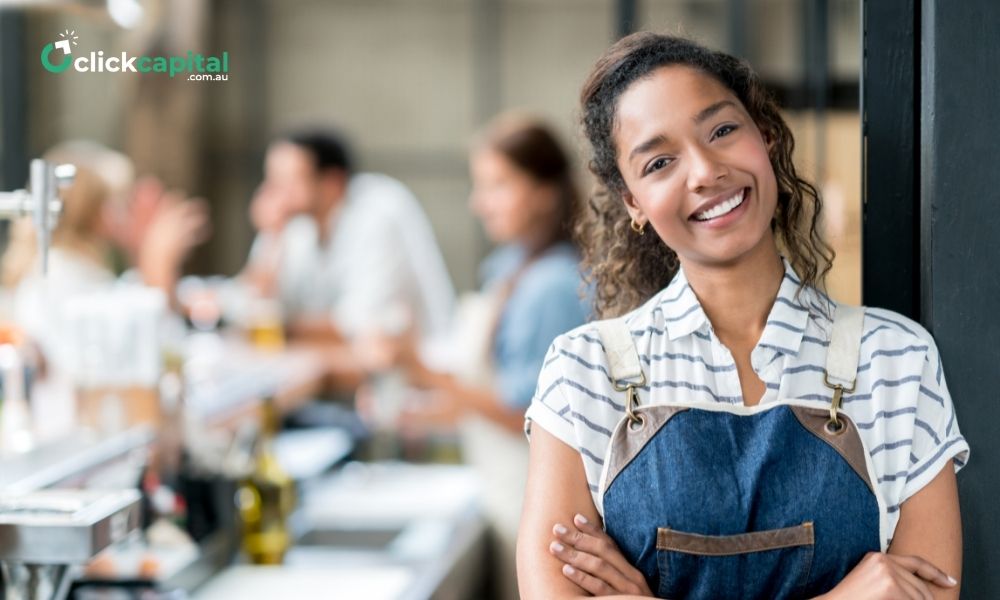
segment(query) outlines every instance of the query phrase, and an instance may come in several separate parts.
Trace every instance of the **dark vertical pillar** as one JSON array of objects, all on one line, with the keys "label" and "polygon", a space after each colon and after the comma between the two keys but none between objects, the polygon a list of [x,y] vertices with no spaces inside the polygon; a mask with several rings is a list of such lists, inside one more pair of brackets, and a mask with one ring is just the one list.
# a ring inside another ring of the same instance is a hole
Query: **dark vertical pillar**
[{"label": "dark vertical pillar", "polygon": [[1000,244],[996,243],[1000,224],[1000,171],[992,162],[1000,152],[1000,115],[996,100],[1000,95],[1000,82],[992,74],[1000,60],[1000,5],[994,0],[864,0],[865,60],[863,90],[865,146],[864,303],[889,307],[919,320],[935,336],[962,430],[972,449],[971,461],[959,478],[964,540],[963,599],[1000,598],[1000,520],[995,503],[1000,494],[1000,444],[995,433],[1000,411],[996,398],[1000,389]]},{"label": "dark vertical pillar", "polygon": [[[482,127],[503,109],[502,64],[502,52],[503,48],[501,22],[503,15],[500,0],[476,0],[473,6],[472,22],[474,60],[472,82],[473,113],[476,128]],[[487,256],[492,242],[477,228],[478,256]]]},{"label": "dark vertical pillar", "polygon": [[473,31],[474,59],[473,88],[474,115],[477,126],[481,126],[499,112],[502,108],[501,67],[502,53],[501,24],[502,14],[500,0],[476,0],[473,10]]},{"label": "dark vertical pillar", "polygon": [[1000,84],[995,75],[1000,59],[1000,4],[994,0],[923,0],[921,14],[920,203],[920,320],[937,338],[962,429],[972,448],[971,462],[959,479],[964,528],[965,570],[963,598],[1000,598],[1000,513],[996,510],[1000,489],[1000,439],[996,434],[1000,411],[1000,254],[1000,171],[994,162],[1000,154],[1000,113],[996,99],[1000,97]]},{"label": "dark vertical pillar", "polygon": [[[27,59],[24,50],[25,15],[20,11],[0,8],[0,92],[2,96],[0,100],[0,192],[25,186],[28,177],[27,80],[26,69]],[[9,222],[0,222],[0,252],[5,249],[8,242]]]},{"label": "dark vertical pillar", "polygon": [[919,284],[917,164],[919,160],[919,118],[916,108],[919,86],[918,68],[919,64],[919,16],[916,12],[915,0],[865,0],[862,7],[863,69],[861,92],[862,130],[863,265],[862,286],[864,304],[893,310],[915,319],[919,318]]},{"label": "dark vertical pillar", "polygon": [[[257,116],[269,114],[267,102],[269,85],[269,74],[266,68],[268,51],[268,25],[267,4],[262,0],[244,0],[231,7],[242,19],[239,43],[242,54],[247,54],[244,59],[245,65],[240,65],[247,73],[245,87],[246,114],[250,116],[247,122],[249,129],[248,140],[252,148],[263,148],[269,140],[264,121]],[[256,174],[262,161],[254,161],[251,172]],[[249,75],[252,64],[253,76]]]},{"label": "dark vertical pillar", "polygon": [[637,4],[638,0],[616,0],[616,28],[617,34],[616,39],[626,36],[638,30],[637,13]]},{"label": "dark vertical pillar", "polygon": [[751,59],[753,58],[748,56],[747,37],[747,4],[746,0],[728,0],[727,5],[727,27],[728,49],[729,53],[744,58]]},{"label": "dark vertical pillar", "polygon": [[25,17],[22,12],[9,9],[0,9],[0,89],[2,93],[0,104],[0,189],[4,190],[22,187],[26,183],[28,175],[27,87],[26,66],[28,59],[24,51],[24,39]]}]

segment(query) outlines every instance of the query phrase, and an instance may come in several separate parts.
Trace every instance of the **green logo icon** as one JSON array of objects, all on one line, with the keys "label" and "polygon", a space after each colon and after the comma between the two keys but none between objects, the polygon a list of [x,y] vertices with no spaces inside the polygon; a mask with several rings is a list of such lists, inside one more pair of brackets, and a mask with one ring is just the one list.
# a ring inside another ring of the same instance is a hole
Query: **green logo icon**
[{"label": "green logo icon", "polygon": [[[76,45],[78,37],[75,35],[75,31],[71,32],[67,30],[59,36],[65,38],[56,42],[47,44],[43,49],[40,56],[43,67],[47,70],[54,73],[59,73],[64,71],[70,67],[72,63],[71,53],[72,53],[70,44]],[[53,64],[50,60],[49,56],[55,49],[59,49],[64,53],[63,60],[58,64]]]}]

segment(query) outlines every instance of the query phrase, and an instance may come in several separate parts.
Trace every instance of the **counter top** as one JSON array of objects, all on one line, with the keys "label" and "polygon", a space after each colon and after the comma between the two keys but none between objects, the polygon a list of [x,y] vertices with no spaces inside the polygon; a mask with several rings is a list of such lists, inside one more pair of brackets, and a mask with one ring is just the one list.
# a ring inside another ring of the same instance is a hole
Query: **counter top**
[{"label": "counter top", "polygon": [[194,595],[194,600],[230,600],[234,598],[245,600],[271,600],[275,598],[287,598],[306,599],[310,598],[388,600],[400,598],[413,583],[417,573],[414,568],[396,565],[365,566],[345,565],[339,566],[334,564],[321,566],[256,566],[242,565],[230,567],[222,572]]},{"label": "counter top", "polygon": [[[264,351],[256,349],[242,341],[217,339],[196,360],[189,377],[185,409],[201,422],[211,426],[227,426],[254,417],[263,397],[273,395],[282,411],[293,410],[321,391],[327,372],[328,361],[321,348],[295,345],[281,351]],[[147,448],[158,435],[153,425],[134,425],[120,433],[102,434],[83,428],[77,428],[26,453],[0,457],[0,489],[13,492],[24,492],[51,487],[71,485],[82,480],[89,474],[136,451]],[[341,446],[347,443],[339,438],[328,438],[325,443]],[[135,486],[131,480],[126,487]]]},{"label": "counter top", "polygon": [[2,458],[3,467],[0,471],[0,489],[9,492],[25,492],[62,485],[85,476],[114,462],[126,458],[133,452],[143,450],[154,438],[153,429],[147,426],[140,426],[115,434],[102,436],[92,431],[78,430],[63,438],[44,445],[24,454]]},{"label": "counter top", "polygon": [[269,600],[276,597],[417,600],[476,597],[481,590],[486,555],[486,525],[479,509],[480,482],[470,467],[441,465],[415,465],[399,463],[350,463],[338,472],[318,479],[305,492],[299,513],[297,541],[287,553],[284,565],[271,567],[240,565],[226,567],[192,594],[198,600],[232,598]]}]

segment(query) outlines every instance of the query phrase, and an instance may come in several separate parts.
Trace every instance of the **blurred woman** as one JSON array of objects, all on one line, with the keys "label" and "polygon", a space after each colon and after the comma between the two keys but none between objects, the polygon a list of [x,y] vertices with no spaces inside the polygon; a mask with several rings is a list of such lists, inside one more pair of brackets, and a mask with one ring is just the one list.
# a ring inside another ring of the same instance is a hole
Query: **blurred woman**
[{"label": "blurred woman", "polygon": [[209,231],[207,211],[203,203],[191,200],[176,192],[167,192],[157,180],[148,177],[136,182],[131,161],[125,156],[92,142],[74,141],[57,145],[44,156],[49,162],[73,164],[76,168],[75,181],[61,194],[63,206],[51,238],[47,273],[42,273],[33,224],[28,219],[17,222],[12,230],[11,242],[3,258],[2,281],[4,288],[13,292],[13,317],[29,335],[40,343],[47,358],[54,359],[59,350],[61,333],[59,315],[61,308],[72,298],[105,288],[115,281],[119,270],[132,266],[132,275],[146,285],[159,288],[171,299],[182,264],[192,249],[207,238]]},{"label": "blurred woman", "polygon": [[470,162],[473,187],[469,204],[497,248],[481,264],[482,291],[461,301],[451,342],[448,371],[433,369],[412,350],[403,353],[399,360],[413,385],[428,390],[427,400],[406,410],[399,421],[404,429],[426,424],[459,424],[464,459],[479,469],[484,481],[485,509],[498,543],[497,579],[502,597],[516,598],[514,558],[515,537],[526,470],[528,449],[523,432],[525,408],[529,405],[547,348],[556,336],[585,322],[589,312],[583,299],[578,253],[569,235],[578,199],[569,158],[551,131],[544,124],[523,116],[509,115],[496,119],[475,143]]}]

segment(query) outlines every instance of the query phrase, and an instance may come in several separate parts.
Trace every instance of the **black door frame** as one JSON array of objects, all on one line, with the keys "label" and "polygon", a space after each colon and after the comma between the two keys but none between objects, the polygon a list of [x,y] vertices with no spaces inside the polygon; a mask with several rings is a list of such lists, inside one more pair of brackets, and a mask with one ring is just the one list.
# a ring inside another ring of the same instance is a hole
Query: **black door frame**
[{"label": "black door frame", "polygon": [[864,59],[862,90],[863,150],[863,300],[866,305],[890,308],[919,321],[935,336],[961,429],[972,449],[970,463],[958,477],[964,536],[963,598],[1000,598],[1000,516],[994,508],[1000,493],[1000,445],[995,434],[1000,390],[1000,324],[997,317],[1000,307],[1000,170],[993,165],[1000,152],[1000,107],[996,100],[1000,95],[995,65],[1000,63],[1000,43],[995,34],[1000,25],[1000,5],[994,0],[862,0]]}]

